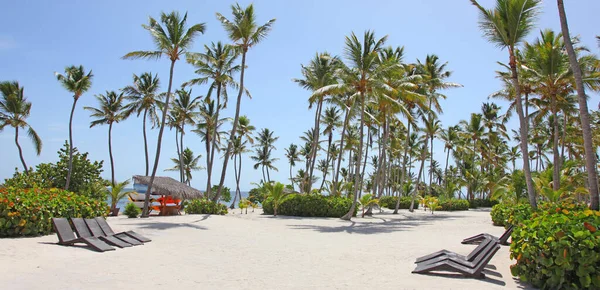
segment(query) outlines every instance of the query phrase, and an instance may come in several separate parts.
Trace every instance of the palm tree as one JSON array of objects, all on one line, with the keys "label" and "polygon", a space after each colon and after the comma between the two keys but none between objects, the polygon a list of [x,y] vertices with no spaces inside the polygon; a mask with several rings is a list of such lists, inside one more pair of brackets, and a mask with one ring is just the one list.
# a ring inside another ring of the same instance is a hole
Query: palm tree
[{"label": "palm tree", "polygon": [[133,191],[124,191],[125,188],[130,184],[130,180],[126,180],[122,182],[118,182],[112,185],[110,190],[106,189],[111,200],[111,215],[115,216],[119,214],[118,213],[116,209],[117,204],[121,199],[125,198],[128,194],[132,192]]},{"label": "palm tree", "polygon": [[170,61],[169,82],[166,97],[164,104],[158,137],[156,155],[152,172],[144,204],[144,209],[142,213],[142,217],[147,217],[149,212],[148,209],[149,200],[160,157],[162,138],[168,112],[172,86],[173,75],[175,62],[186,53],[193,43],[194,38],[200,33],[204,33],[205,27],[205,23],[196,24],[188,28],[187,25],[187,12],[182,18],[178,12],[174,11],[168,14],[161,12],[161,19],[162,25],[153,18],[149,17],[149,25],[142,25],[143,28],[149,31],[156,45],[157,50],[153,51],[136,51],[126,54],[122,59],[136,59],[140,58],[157,60],[165,55]]},{"label": "palm tree", "polygon": [[[206,156],[207,154],[206,165],[208,176],[211,176],[212,158],[214,155],[215,151],[220,151],[221,137],[225,132],[220,130],[221,126],[226,122],[227,118],[222,118],[218,119],[217,110],[215,106],[215,101],[211,99],[209,100],[205,99],[200,103],[199,110],[199,118],[196,124],[196,129],[192,130],[192,131],[201,136],[202,140],[205,144]],[[210,188],[207,188],[207,194],[210,194]],[[207,182],[210,184],[210,177]]]},{"label": "palm tree", "polygon": [[444,180],[446,181],[447,178],[449,158],[451,153],[457,145],[459,137],[458,135],[459,127],[455,125],[456,126],[449,126],[446,130],[442,130],[439,134],[440,139],[444,142],[445,145],[444,150],[447,154],[445,163],[444,176],[445,176]]},{"label": "palm tree", "polygon": [[85,110],[91,111],[90,117],[96,118],[90,124],[90,128],[91,128],[97,125],[102,125],[109,124],[108,137],[108,144],[111,167],[111,184],[114,188],[115,184],[114,162],[112,151],[112,128],[114,123],[117,123],[127,118],[131,111],[127,111],[124,103],[125,99],[124,93],[118,93],[114,91],[107,91],[105,95],[101,94],[95,96],[99,103],[99,108],[89,107],[84,107]]},{"label": "palm tree", "polygon": [[[184,145],[185,125],[188,124],[194,125],[196,117],[199,113],[195,111],[200,105],[200,96],[192,98],[192,89],[188,90],[182,89],[176,90],[177,97],[174,101],[173,108],[171,109],[177,120],[180,126],[179,129],[179,138],[180,154],[183,154],[184,149]],[[181,164],[180,169],[181,182],[184,182],[185,176],[183,169],[183,164]],[[182,162],[183,158],[178,159]]]},{"label": "palm tree", "polygon": [[319,144],[320,125],[322,116],[322,108],[327,92],[322,92],[316,93],[323,87],[337,83],[337,78],[335,74],[340,65],[340,61],[338,57],[332,56],[326,52],[324,53],[317,53],[315,56],[307,66],[302,66],[302,71],[303,79],[294,79],[300,86],[313,92],[309,99],[309,110],[316,103],[315,118],[315,123],[312,141],[312,154],[308,160],[307,158],[307,165],[309,176],[309,178],[312,178],[315,165],[318,144]]},{"label": "palm tree", "polygon": [[299,158],[299,154],[297,145],[293,144],[290,144],[290,146],[284,150],[286,151],[285,156],[287,157],[290,164],[290,180],[292,183],[292,188],[294,185],[294,181],[293,177],[292,172],[293,167],[297,164],[295,163],[302,160]]},{"label": "palm tree", "polygon": [[70,66],[65,68],[65,75],[55,72],[57,79],[65,89],[73,94],[73,102],[69,122],[69,159],[68,170],[65,185],[65,190],[68,190],[70,182],[72,170],[73,149],[72,126],[73,117],[76,104],[82,94],[90,89],[92,82],[93,75],[91,70],[86,74],[82,65],[78,66]]},{"label": "palm tree", "polygon": [[268,197],[270,197],[272,201],[274,213],[274,216],[277,216],[277,213],[279,206],[283,200],[284,197],[289,194],[284,192],[285,185],[277,181],[274,185],[269,182],[270,183],[264,183],[263,185],[263,189]]},{"label": "palm tree", "polygon": [[139,76],[134,74],[133,77],[133,85],[127,86],[123,89],[127,99],[130,103],[127,105],[128,109],[136,112],[138,117],[143,112],[143,131],[145,160],[145,176],[148,176],[149,172],[149,160],[146,129],[146,122],[149,118],[153,129],[158,123],[157,106],[160,99],[160,95],[158,92],[160,85],[159,79],[157,74],[153,76],[151,72],[145,72]]},{"label": "palm tree", "polygon": [[241,99],[242,95],[245,90],[244,83],[244,79],[246,64],[246,55],[249,49],[256,45],[265,38],[270,30],[276,19],[272,19],[262,26],[258,26],[256,22],[256,16],[254,13],[254,8],[252,4],[244,9],[238,4],[231,6],[233,17],[231,21],[219,13],[216,14],[218,20],[221,22],[229,37],[234,43],[234,47],[240,51],[242,55],[240,75],[239,88],[236,105],[236,111],[224,159],[219,186],[217,193],[213,199],[215,202],[219,200],[224,183],[227,170],[228,161],[230,158],[233,142],[236,135],[241,104]]},{"label": "palm tree", "polygon": [[597,211],[600,207],[598,185],[596,153],[593,146],[589,113],[587,103],[587,99],[584,86],[581,68],[578,62],[577,57],[571,39],[565,10],[563,0],[557,0],[559,15],[563,37],[569,59],[570,64],[575,80],[579,106],[579,112],[583,134],[584,147],[585,151],[586,169],[588,176],[588,183],[591,202],[590,208]]},{"label": "palm tree", "polygon": [[28,99],[24,96],[24,88],[20,86],[18,82],[0,82],[0,93],[2,97],[0,100],[0,132],[7,126],[15,127],[15,143],[19,151],[19,155],[26,174],[29,172],[23,156],[22,149],[18,141],[19,133],[19,128],[27,129],[27,133],[34,145],[37,155],[40,155],[42,148],[42,141],[34,129],[26,121],[27,117],[29,117],[32,104],[26,100]]},{"label": "palm tree", "polygon": [[[189,53],[186,60],[196,68],[196,74],[201,76],[189,81],[184,85],[204,84],[212,80],[205,101],[208,103],[212,102],[211,96],[213,91],[216,90],[216,97],[215,120],[219,120],[220,110],[227,107],[228,97],[228,87],[239,87],[238,83],[233,79],[233,74],[241,70],[241,66],[234,64],[239,55],[239,51],[233,46],[218,42],[212,43],[210,47],[205,45],[205,53]],[[206,192],[207,196],[211,196],[212,184],[212,171],[215,153],[218,149],[217,132],[215,129],[207,138],[206,142],[207,146],[207,185]]]},{"label": "palm tree", "polygon": [[183,153],[179,154],[181,159],[177,158],[171,158],[171,160],[174,164],[174,168],[167,169],[164,171],[181,171],[182,167],[184,172],[185,176],[184,183],[191,185],[192,175],[192,171],[198,171],[204,169],[203,167],[198,165],[199,160],[201,157],[201,155],[194,156],[194,154],[192,150],[186,147],[183,151]]},{"label": "palm tree", "polygon": [[[234,140],[232,157],[234,160],[234,171],[236,182],[236,191],[234,199],[230,207],[232,210],[238,197],[242,200],[241,195],[241,191],[239,185],[241,179],[242,161],[242,154],[249,152],[247,149],[246,145],[248,142],[248,140],[242,140],[243,136],[238,135]],[[239,119],[242,120],[242,118]]]},{"label": "palm tree", "polygon": [[528,125],[524,115],[521,97],[521,90],[517,68],[515,53],[516,47],[532,29],[534,21],[539,12],[541,0],[496,0],[496,7],[488,11],[474,0],[471,0],[472,4],[476,6],[480,12],[480,27],[489,41],[503,48],[507,48],[509,53],[509,64],[511,71],[511,77],[513,86],[515,90],[516,105],[516,109],[519,119],[521,143],[520,141],[523,163],[523,169],[525,174],[530,204],[533,208],[537,208],[536,194],[531,175],[531,171],[529,165],[528,146],[527,142],[528,130]]},{"label": "palm tree", "polygon": [[[262,167],[263,178],[263,182],[271,182],[269,173],[269,169],[277,171],[279,170],[275,167],[274,167],[273,163],[279,159],[277,158],[272,158],[271,155],[272,149],[268,147],[260,147],[260,146],[255,149],[256,155],[251,157],[252,161],[253,160],[257,162],[253,165],[254,169],[258,169],[258,167]],[[265,168],[266,170],[266,179],[265,176]]]},{"label": "palm tree", "polygon": [[370,207],[379,203],[379,201],[378,199],[374,199],[372,194],[366,194],[360,197],[360,203],[362,206],[362,218],[364,218],[365,214],[365,209]]},{"label": "palm tree", "polygon": [[[333,163],[332,149],[333,137],[333,131],[338,127],[342,126],[342,122],[339,108],[333,107],[328,107],[325,111],[322,117],[321,123],[325,126],[323,130],[323,135],[328,136],[328,143],[327,150],[326,161],[328,165],[330,161]],[[325,175],[321,185],[321,189],[325,180]]]}]

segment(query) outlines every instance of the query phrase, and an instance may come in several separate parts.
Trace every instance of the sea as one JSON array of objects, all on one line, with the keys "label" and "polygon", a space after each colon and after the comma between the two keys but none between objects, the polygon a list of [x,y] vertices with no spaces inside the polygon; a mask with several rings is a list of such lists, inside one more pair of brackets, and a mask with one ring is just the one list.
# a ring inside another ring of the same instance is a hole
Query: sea
[{"label": "sea", "polygon": [[[117,203],[117,208],[120,208],[120,212],[124,211],[126,205],[130,202],[129,198],[125,197]],[[220,202],[225,204],[229,207],[232,204],[233,200],[233,196],[235,195],[235,191],[231,191],[231,201],[227,203],[223,202]],[[247,198],[249,194],[248,195],[248,191],[241,191],[241,194],[242,198]],[[123,189],[123,193],[124,192],[134,191],[134,188],[127,188]],[[108,199],[107,202],[110,206],[110,199]],[[237,202],[239,202],[239,199],[236,203],[235,207],[237,208]]]}]

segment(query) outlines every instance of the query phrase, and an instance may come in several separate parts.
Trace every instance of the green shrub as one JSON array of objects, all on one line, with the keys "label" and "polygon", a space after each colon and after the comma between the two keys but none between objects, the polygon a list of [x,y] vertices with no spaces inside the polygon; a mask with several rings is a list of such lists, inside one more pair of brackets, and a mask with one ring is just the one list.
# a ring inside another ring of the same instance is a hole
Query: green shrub
[{"label": "green shrub", "polygon": [[484,199],[472,199],[474,200],[469,200],[469,208],[489,207],[492,207],[500,202],[496,201],[498,200]]},{"label": "green shrub", "polygon": [[[343,197],[326,196],[318,194],[288,194],[283,200],[279,206],[278,211],[278,215],[314,217],[341,217],[347,213],[352,204],[352,199]],[[264,214],[273,214],[272,198],[267,198],[262,204]],[[358,204],[355,209],[354,215],[355,217],[358,210]]]},{"label": "green shrub", "polygon": [[265,194],[259,189],[261,188],[252,188],[248,193],[248,197],[247,199],[251,202],[256,204],[261,203],[263,202],[265,198]]},{"label": "green shrub", "polygon": [[214,202],[210,200],[204,199],[194,199],[186,202],[185,211],[188,214],[215,214],[224,215],[228,213],[227,206],[219,203]]},{"label": "green shrub", "polygon": [[597,227],[600,223],[600,212],[587,209],[583,210],[581,205],[565,204],[555,204],[551,205],[541,205],[539,210],[531,215],[531,219],[522,220],[519,226],[515,228],[512,234],[511,253],[511,258],[518,262],[510,267],[512,275],[543,289],[600,289],[600,232]]},{"label": "green shrub", "polygon": [[124,213],[128,218],[137,218],[141,213],[141,209],[138,207],[133,203],[128,203],[125,208]]},{"label": "green shrub", "polygon": [[468,210],[469,208],[469,203],[467,200],[461,199],[446,199],[438,201],[438,205],[437,210],[440,211],[461,211]]},{"label": "green shrub", "polygon": [[[380,198],[379,202],[380,206],[386,208],[394,210],[396,205],[397,200],[397,196],[384,196]],[[401,197],[400,202],[400,204],[399,208],[402,209],[409,209],[410,207],[411,202],[412,198],[410,197]],[[414,208],[414,209],[418,209],[419,205],[419,201],[415,199]]]},{"label": "green shrub", "polygon": [[504,203],[500,203],[492,207],[490,214],[494,225],[499,226],[503,226],[507,229],[509,225],[517,225],[523,221],[527,220],[531,217],[532,211],[532,207],[528,204],[518,204]]},{"label": "green shrub", "polygon": [[0,189],[0,237],[31,236],[50,234],[53,230],[50,218],[57,217],[69,218],[74,217],[91,218],[99,216],[106,216],[108,212],[108,205],[103,201],[93,199],[70,192],[58,189],[20,189],[11,187]]}]

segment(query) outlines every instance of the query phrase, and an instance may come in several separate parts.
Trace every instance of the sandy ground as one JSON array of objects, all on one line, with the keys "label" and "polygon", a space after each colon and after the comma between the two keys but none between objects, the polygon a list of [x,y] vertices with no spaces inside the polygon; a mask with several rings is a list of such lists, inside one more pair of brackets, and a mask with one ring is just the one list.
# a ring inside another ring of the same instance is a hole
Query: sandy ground
[{"label": "sandy ground", "polygon": [[142,219],[109,218],[109,223],[116,230],[134,230],[154,240],[144,245],[102,253],[95,252],[83,247],[69,247],[56,245],[56,235],[33,238],[0,239],[0,277],[3,289],[276,289],[344,289],[370,287],[377,289],[512,289],[528,288],[510,275],[509,248],[503,247],[490,262],[493,269],[485,269],[487,278],[483,280],[470,279],[454,275],[423,275],[411,274],[416,258],[444,248],[466,255],[476,246],[459,244],[463,238],[484,232],[500,236],[504,228],[492,226],[488,210],[473,210],[465,212],[437,212],[433,215],[419,210],[412,214],[405,210],[394,216],[388,211],[370,218],[354,218],[352,222],[331,218],[272,217],[261,214],[260,210],[241,215],[237,210],[225,216],[191,215]]}]

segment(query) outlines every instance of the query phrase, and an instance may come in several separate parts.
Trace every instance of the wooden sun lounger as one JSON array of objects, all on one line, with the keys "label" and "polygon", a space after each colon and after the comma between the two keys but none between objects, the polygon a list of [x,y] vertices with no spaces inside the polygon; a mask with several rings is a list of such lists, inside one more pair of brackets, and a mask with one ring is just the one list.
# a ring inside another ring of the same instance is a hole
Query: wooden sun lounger
[{"label": "wooden sun lounger", "polygon": [[65,245],[72,245],[76,243],[83,243],[87,245],[93,249],[100,252],[110,251],[116,249],[99,239],[94,237],[81,237],[77,238],[67,219],[65,218],[52,218],[52,223],[55,230],[57,234],[59,240],[58,244]]},{"label": "wooden sun lounger", "polygon": [[116,246],[120,248],[131,246],[131,244],[127,245],[124,241],[114,237],[108,237],[103,235],[99,236],[95,236],[89,229],[84,219],[82,218],[71,218],[74,228],[75,226],[75,231],[79,237],[87,238],[94,237],[99,239],[111,245]]},{"label": "wooden sun lounger", "polygon": [[[467,257],[454,253],[452,254],[442,255],[432,259],[427,260],[417,263],[418,265],[425,264],[431,264],[444,261],[452,261],[461,265],[472,268],[474,267],[492,251],[494,247],[498,246],[497,240],[489,240],[481,243],[486,246],[476,254],[471,256],[472,257],[467,256]],[[467,258],[471,258],[470,260]]]},{"label": "wooden sun lounger", "polygon": [[472,264],[473,267],[459,263],[453,259],[446,259],[431,263],[420,263],[412,273],[424,274],[425,273],[442,271],[453,272],[457,272],[465,276],[481,279],[485,278],[485,274],[481,272],[500,248],[500,246],[496,243],[490,243],[491,247],[490,250],[480,256],[477,260],[477,262]]},{"label": "wooden sun lounger", "polygon": [[472,262],[481,252],[485,250],[485,249],[488,244],[493,242],[492,239],[485,239],[470,253],[466,256],[461,255],[457,253],[444,249],[428,255],[420,257],[416,259],[415,263],[419,263],[423,262],[437,258],[441,256],[443,257],[448,256],[454,256],[470,262]]},{"label": "wooden sun lounger", "polygon": [[465,239],[460,243],[465,244],[475,244],[479,243],[485,239],[494,239],[498,240],[499,244],[504,245],[509,245],[508,239],[511,235],[514,227],[513,225],[510,225],[508,229],[499,237],[496,237],[487,233],[485,233],[479,234]]},{"label": "wooden sun lounger", "polygon": [[85,223],[93,236],[104,240],[110,243],[115,243],[115,245],[121,247],[121,248],[126,247],[130,247],[133,245],[142,245],[142,243],[124,234],[118,235],[107,235],[103,232],[98,223],[95,219],[85,219]]},{"label": "wooden sun lounger", "polygon": [[133,231],[128,231],[115,234],[114,232],[107,222],[103,217],[96,217],[95,219],[98,223],[103,232],[108,236],[116,235],[120,235],[123,234],[133,238],[134,239],[144,243],[149,242],[151,242],[151,239],[145,237]]}]

